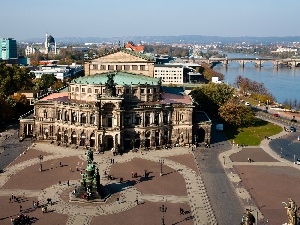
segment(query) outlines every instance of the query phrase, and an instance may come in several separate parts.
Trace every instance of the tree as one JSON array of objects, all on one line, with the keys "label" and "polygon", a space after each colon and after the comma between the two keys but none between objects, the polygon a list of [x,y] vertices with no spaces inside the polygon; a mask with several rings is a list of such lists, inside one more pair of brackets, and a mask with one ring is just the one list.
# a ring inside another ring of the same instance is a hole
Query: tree
[{"label": "tree", "polygon": [[202,85],[202,86],[195,89],[191,92],[192,98],[193,98],[195,102],[201,110],[205,110],[208,114],[213,115],[217,115],[218,113],[219,107],[223,105],[225,103],[232,98],[233,98],[234,88],[233,88],[226,84],[221,83],[221,84],[210,83],[207,85]]},{"label": "tree", "polygon": [[234,100],[230,100],[220,107],[219,112],[220,117],[226,122],[231,125],[238,127],[247,127],[253,125],[255,120],[255,115],[251,107],[248,107],[240,104],[238,101]]}]

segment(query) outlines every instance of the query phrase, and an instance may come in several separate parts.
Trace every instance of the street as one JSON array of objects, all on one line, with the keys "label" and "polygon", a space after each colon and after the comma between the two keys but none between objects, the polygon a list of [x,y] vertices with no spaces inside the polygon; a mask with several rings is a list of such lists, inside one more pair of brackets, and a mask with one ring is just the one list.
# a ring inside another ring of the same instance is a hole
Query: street
[{"label": "street", "polygon": [[244,208],[234,189],[232,184],[229,180],[225,172],[223,167],[218,159],[218,155],[222,152],[230,150],[231,146],[223,132],[218,132],[212,129],[212,135],[211,148],[198,147],[194,154],[198,163],[201,175],[203,180],[215,215],[217,219],[218,224],[227,225],[237,224],[240,222],[244,212]]}]

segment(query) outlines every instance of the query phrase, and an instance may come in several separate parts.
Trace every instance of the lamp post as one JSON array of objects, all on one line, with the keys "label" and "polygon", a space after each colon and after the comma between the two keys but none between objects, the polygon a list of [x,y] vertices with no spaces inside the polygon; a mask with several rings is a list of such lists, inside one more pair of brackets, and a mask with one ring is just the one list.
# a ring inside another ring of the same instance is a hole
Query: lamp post
[{"label": "lamp post", "polygon": [[160,163],[160,167],[161,165],[160,170],[160,176],[162,176],[163,175],[162,166],[164,162],[164,159],[160,159],[159,161]]},{"label": "lamp post", "polygon": [[42,167],[43,155],[39,155],[38,158],[40,161],[40,170],[42,173]]},{"label": "lamp post", "polygon": [[167,210],[167,206],[166,208],[163,204],[160,208],[160,212],[162,212],[162,220],[161,225],[165,225],[164,218],[164,214],[165,214]]}]

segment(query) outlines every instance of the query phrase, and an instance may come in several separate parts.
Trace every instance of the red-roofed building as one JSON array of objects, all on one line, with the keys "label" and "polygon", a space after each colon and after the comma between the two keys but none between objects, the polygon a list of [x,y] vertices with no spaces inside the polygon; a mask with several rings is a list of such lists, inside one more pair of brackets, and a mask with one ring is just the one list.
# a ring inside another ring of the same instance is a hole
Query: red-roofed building
[{"label": "red-roofed building", "polygon": [[126,49],[141,53],[144,53],[144,46],[140,45],[134,45],[134,43],[132,42],[128,42],[125,46]]}]

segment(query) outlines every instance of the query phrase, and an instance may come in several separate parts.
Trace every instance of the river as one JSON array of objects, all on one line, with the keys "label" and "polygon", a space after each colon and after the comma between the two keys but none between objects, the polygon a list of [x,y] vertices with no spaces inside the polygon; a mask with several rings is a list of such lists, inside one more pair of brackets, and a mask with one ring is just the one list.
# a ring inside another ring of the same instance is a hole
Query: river
[{"label": "river", "polygon": [[[300,101],[300,67],[296,68],[291,68],[283,66],[279,66],[278,69],[275,66],[274,68],[272,63],[267,62],[263,64],[261,68],[255,67],[254,63],[246,63],[244,68],[237,63],[233,62],[228,64],[227,68],[221,64],[217,64],[213,69],[218,72],[224,74],[224,82],[233,85],[237,76],[240,75],[248,78],[255,81],[264,83],[264,85],[273,95],[278,103],[283,103],[286,99],[294,101],[296,98],[299,105]],[[232,54],[228,53],[227,56],[228,59],[233,58],[261,58],[256,55]]]}]

